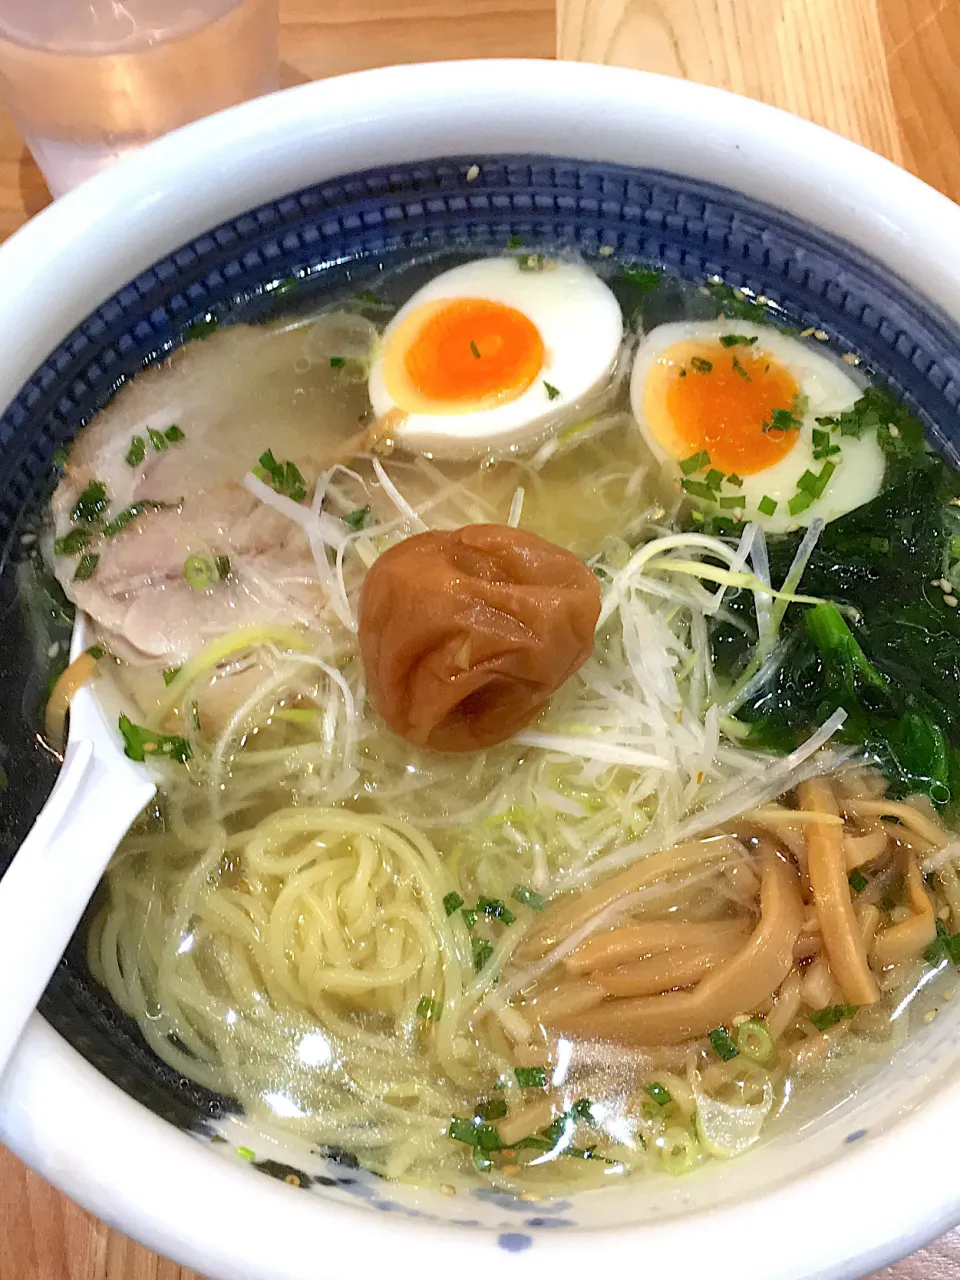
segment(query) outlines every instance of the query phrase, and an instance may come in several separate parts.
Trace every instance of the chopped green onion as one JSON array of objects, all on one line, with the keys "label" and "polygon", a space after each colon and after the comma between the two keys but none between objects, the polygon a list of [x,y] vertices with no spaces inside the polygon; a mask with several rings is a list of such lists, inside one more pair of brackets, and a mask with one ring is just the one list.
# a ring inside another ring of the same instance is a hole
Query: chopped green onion
[{"label": "chopped green onion", "polygon": [[726,478],[726,483],[727,483],[734,487],[740,488],[743,484],[743,479],[735,473],[730,473]]},{"label": "chopped green onion", "polygon": [[481,971],[493,954],[493,947],[491,943],[484,939],[473,939],[472,946],[472,953],[476,972]]},{"label": "chopped green onion", "polygon": [[229,577],[231,573],[231,563],[229,557],[223,554],[215,556],[215,566],[219,580],[223,580]]},{"label": "chopped green onion", "polygon": [[62,446],[58,446],[53,452],[51,456],[51,465],[55,468],[59,468],[65,466],[68,460],[68,453],[66,448]]},{"label": "chopped green onion", "polygon": [[164,669],[162,673],[164,683],[167,687],[175,680],[181,669],[180,667]]},{"label": "chopped green onion", "polygon": [[249,1162],[255,1162],[256,1158],[255,1153],[249,1148],[245,1146],[237,1146],[236,1151],[237,1155]]},{"label": "chopped green onion", "polygon": [[737,1028],[736,1047],[740,1054],[762,1065],[771,1062],[776,1055],[776,1045],[773,1037],[760,1018],[754,1017],[743,1023]]},{"label": "chopped green onion", "polygon": [[508,1112],[507,1104],[502,1097],[495,1097],[479,1101],[476,1105],[474,1111],[476,1117],[485,1121],[494,1121],[504,1118]]},{"label": "chopped green onion", "polygon": [[500,919],[506,926],[514,923],[516,917],[500,899],[491,899],[481,896],[478,900],[477,911],[490,918]]},{"label": "chopped green onion", "polygon": [[842,1004],[829,1006],[817,1011],[812,1011],[808,1014],[808,1018],[819,1031],[824,1031],[840,1022],[854,1017],[857,1011],[857,1005]]},{"label": "chopped green onion", "polygon": [[758,511],[762,514],[768,516],[774,515],[778,506],[778,502],[765,494],[758,504]]},{"label": "chopped green onion", "polygon": [[165,430],[164,435],[167,441],[171,443],[177,443],[181,441],[185,438],[185,434],[178,425],[173,424]]},{"label": "chopped green onion", "polygon": [[71,518],[73,522],[93,523],[98,520],[102,512],[110,504],[105,484],[98,480],[93,480],[87,486],[78,499],[71,513]]},{"label": "chopped green onion", "polygon": [[88,581],[95,571],[100,559],[99,554],[91,553],[84,553],[80,558],[77,564],[74,575],[74,581]]},{"label": "chopped green onion", "polygon": [[508,237],[506,248],[509,251],[514,251],[522,248],[524,244],[523,238],[518,235],[512,234]]},{"label": "chopped green onion", "polygon": [[215,572],[214,568],[207,559],[199,555],[191,555],[185,560],[183,568],[183,576],[188,586],[194,591],[205,591],[211,588],[214,582]]},{"label": "chopped green onion", "polygon": [[477,1134],[479,1127],[473,1121],[454,1117],[448,1129],[448,1136],[455,1140],[471,1146],[477,1146]]},{"label": "chopped green onion", "polygon": [[82,528],[74,528],[62,537],[55,540],[54,545],[54,551],[56,555],[69,555],[78,554],[85,547],[92,537],[92,531]]},{"label": "chopped green onion", "polygon": [[475,341],[471,340],[470,345],[470,349],[472,354],[476,359],[480,359],[480,352],[478,347]]},{"label": "chopped green onion", "polygon": [[848,882],[851,889],[855,894],[859,894],[867,887],[869,880],[865,874],[857,868],[848,877]]},{"label": "chopped green onion", "polygon": [[558,388],[545,380],[543,384],[546,390],[549,400],[553,401],[561,396],[562,394]]},{"label": "chopped green onion", "polygon": [[357,508],[341,517],[344,523],[354,532],[358,532],[367,526],[371,517],[371,507],[367,505],[362,507]]},{"label": "chopped green onion", "polygon": [[518,259],[518,266],[520,271],[527,272],[542,272],[546,263],[545,255],[537,253],[527,255]]},{"label": "chopped green onion", "polygon": [[654,1082],[645,1086],[645,1091],[656,1103],[662,1107],[669,1105],[672,1101],[672,1096],[668,1090],[660,1083]]},{"label": "chopped green onion", "polygon": [[724,474],[720,469],[712,468],[705,477],[705,484],[712,490],[718,490],[724,479]]},{"label": "chopped green onion", "polygon": [[128,450],[125,457],[126,462],[131,468],[139,465],[144,459],[146,455],[146,442],[143,436],[138,434],[133,436]]},{"label": "chopped green onion", "polygon": [[460,912],[468,928],[473,928],[477,922],[478,914],[476,910],[467,908],[465,908]]},{"label": "chopped green onion", "polygon": [[272,486],[276,492],[289,497],[295,502],[302,502],[306,496],[306,483],[302,474],[292,461],[288,461],[284,464],[278,462],[269,448],[259,457],[259,467],[253,470],[257,477]]},{"label": "chopped green onion", "polygon": [[766,434],[774,430],[786,433],[793,430],[799,430],[802,424],[801,419],[795,417],[790,410],[779,408],[772,411],[770,423],[765,423],[763,429]]},{"label": "chopped green onion", "polygon": [[346,358],[338,356],[334,356],[330,358],[330,367],[336,369],[344,367],[347,363]]},{"label": "chopped green onion", "polygon": [[102,532],[105,537],[115,537],[135,519],[148,510],[160,511],[164,504],[149,500],[141,500],[124,509],[102,527]]},{"label": "chopped green onion", "polygon": [[721,335],[719,340],[722,346],[727,347],[731,347],[739,345],[751,346],[755,344],[758,340],[757,336],[747,337],[746,335],[734,334]]},{"label": "chopped green onion", "polygon": [[709,455],[705,450],[701,450],[679,463],[682,474],[689,475],[709,465],[710,461]]},{"label": "chopped green onion", "polygon": [[105,652],[102,646],[98,645],[92,645],[85,651],[94,661],[98,661],[103,658]]},{"label": "chopped green onion", "polygon": [[518,885],[513,888],[512,896],[515,901],[537,912],[545,910],[546,899],[540,894],[526,886]]},{"label": "chopped green onion", "polygon": [[735,354],[732,361],[733,370],[744,380],[750,382],[752,380],[750,375]]},{"label": "chopped green onion", "polygon": [[445,912],[448,917],[454,914],[464,904],[464,900],[456,891],[451,891],[443,897],[443,904]]},{"label": "chopped green onion", "polygon": [[180,736],[157,733],[134,724],[125,714],[121,714],[118,722],[120,731],[124,741],[124,751],[129,758],[141,762],[152,756],[159,755],[185,764],[192,758],[192,751],[188,742]]},{"label": "chopped green onion", "polygon": [[693,356],[690,362],[691,366],[696,372],[704,374],[711,372],[713,368],[713,364],[710,360],[697,356]]},{"label": "chopped green onion", "polygon": [[201,724],[199,710],[199,703],[194,699],[191,704],[191,716],[194,728],[197,733],[201,733]]},{"label": "chopped green onion", "polygon": [[699,497],[707,501],[715,502],[717,496],[715,490],[710,487],[707,483],[700,481],[694,481],[689,479],[685,479],[681,481],[682,490],[692,496]]},{"label": "chopped green onion", "polygon": [[428,996],[424,996],[419,1000],[416,1010],[416,1015],[422,1019],[431,1020],[439,1020],[442,1012],[442,1006],[440,1002],[435,1000]]},{"label": "chopped green onion", "polygon": [[804,492],[800,492],[790,499],[788,503],[788,509],[791,515],[799,514],[808,508],[814,500],[813,494]]},{"label": "chopped green onion", "polygon": [[206,339],[218,328],[219,322],[209,311],[202,317],[194,321],[184,329],[182,337],[184,343]]},{"label": "chopped green onion", "polygon": [[709,1032],[709,1039],[715,1051],[722,1060],[728,1061],[738,1056],[739,1051],[734,1041],[724,1028],[720,1027]]},{"label": "chopped green onion", "polygon": [[746,496],[741,494],[724,497],[719,498],[719,505],[721,509],[733,509],[746,506]]},{"label": "chopped green onion", "polygon": [[542,1067],[515,1067],[514,1074],[518,1085],[522,1088],[534,1088],[545,1089],[547,1084],[547,1076],[546,1069]]},{"label": "chopped green onion", "polygon": [[160,431],[152,428],[147,428],[147,435],[151,444],[156,452],[160,452],[166,450],[167,444],[164,434]]}]

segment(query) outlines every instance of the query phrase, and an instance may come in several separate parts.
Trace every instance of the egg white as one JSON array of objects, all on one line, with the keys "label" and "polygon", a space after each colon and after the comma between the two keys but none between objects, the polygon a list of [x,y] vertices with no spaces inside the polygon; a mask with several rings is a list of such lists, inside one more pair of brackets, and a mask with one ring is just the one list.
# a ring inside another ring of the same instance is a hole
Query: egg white
[{"label": "egg white", "polygon": [[[744,477],[741,489],[722,485],[722,496],[744,495],[747,504],[741,509],[743,520],[755,520],[772,532],[784,532],[808,525],[817,516],[828,522],[870,501],[880,491],[885,467],[884,454],[871,431],[859,439],[832,434],[832,443],[841,446],[841,452],[829,457],[836,468],[822,496],[801,512],[791,516],[788,504],[797,492],[797,482],[806,470],[820,472],[824,460],[814,460],[812,435],[818,417],[834,416],[850,408],[862,393],[862,388],[838,361],[797,338],[786,336],[774,328],[726,318],[704,322],[674,322],[657,327],[642,339],[637,350],[631,374],[631,405],[636,421],[653,452],[670,469],[675,469],[675,484],[680,485],[679,463],[684,460],[664,447],[645,418],[644,397],[646,382],[652,368],[675,344],[691,341],[716,341],[726,333],[758,338],[749,351],[754,358],[764,352],[792,375],[807,403],[795,446],[774,465]],[[758,504],[766,495],[778,504],[772,517],[758,512]]]},{"label": "egg white", "polygon": [[[380,417],[399,407],[385,384],[383,361],[395,332],[411,312],[427,303],[454,298],[480,298],[516,308],[536,326],[545,349],[544,364],[530,388],[511,401],[481,410],[465,405],[462,412],[410,412],[392,434],[403,448],[443,458],[464,458],[517,451],[540,440],[552,428],[569,420],[572,411],[610,383],[624,334],[620,306],[609,288],[587,267],[577,264],[547,261],[542,271],[522,271],[517,258],[480,259],[439,275],[411,297],[386,328],[370,371],[368,389],[373,411]],[[552,400],[546,382],[560,392]]]}]

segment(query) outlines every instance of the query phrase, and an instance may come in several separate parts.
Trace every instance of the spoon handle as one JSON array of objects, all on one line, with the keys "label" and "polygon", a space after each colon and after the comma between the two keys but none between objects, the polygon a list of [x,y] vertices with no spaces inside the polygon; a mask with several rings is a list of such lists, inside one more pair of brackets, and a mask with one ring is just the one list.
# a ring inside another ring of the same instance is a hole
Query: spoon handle
[{"label": "spoon handle", "polygon": [[4,1070],[26,1024],[68,944],[106,866],[126,831],[154,793],[154,784],[141,769],[117,767],[117,762],[106,763],[89,738],[71,741],[55,787],[46,806],[0,882],[0,1075]]}]

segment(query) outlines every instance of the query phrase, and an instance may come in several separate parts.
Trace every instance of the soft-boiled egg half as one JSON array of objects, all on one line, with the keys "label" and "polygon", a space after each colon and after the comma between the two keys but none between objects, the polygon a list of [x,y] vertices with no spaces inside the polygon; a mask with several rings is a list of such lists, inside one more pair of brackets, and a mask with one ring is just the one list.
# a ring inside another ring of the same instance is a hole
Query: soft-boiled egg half
[{"label": "soft-boiled egg half", "polygon": [[584,265],[546,260],[535,254],[528,258],[500,258],[475,261],[441,274],[413,295],[386,328],[369,374],[369,395],[375,414],[391,423],[390,435],[403,448],[452,459],[503,453],[536,441],[610,383],[624,334],[620,306],[608,287]]},{"label": "soft-boiled egg half", "polygon": [[849,409],[863,392],[839,361],[771,328],[728,318],[714,321],[667,323],[651,331],[639,344],[631,376],[631,405],[637,422],[657,457],[677,471],[677,478],[693,502],[706,512],[759,522],[775,533],[803,526],[819,515],[827,522],[873,499],[881,488],[885,458],[873,431],[856,440],[815,421]]}]

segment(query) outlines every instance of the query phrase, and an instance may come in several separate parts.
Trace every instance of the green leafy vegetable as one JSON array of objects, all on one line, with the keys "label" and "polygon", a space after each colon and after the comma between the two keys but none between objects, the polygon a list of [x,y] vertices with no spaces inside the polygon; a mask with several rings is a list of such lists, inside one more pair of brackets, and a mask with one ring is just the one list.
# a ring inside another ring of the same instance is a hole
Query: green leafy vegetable
[{"label": "green leafy vegetable", "polygon": [[171,443],[177,443],[185,439],[185,434],[178,425],[173,424],[164,431],[165,439]]},{"label": "green leafy vegetable", "polygon": [[717,304],[719,313],[727,318],[751,321],[756,324],[769,325],[773,322],[773,316],[768,308],[740,290],[721,281],[711,281],[707,287]]},{"label": "green leafy vegetable", "polygon": [[132,722],[124,713],[119,716],[119,728],[124,741],[124,751],[129,758],[141,762],[153,756],[161,756],[184,764],[192,758],[192,751],[188,742],[182,737],[154,732]]},{"label": "green leafy vegetable", "polygon": [[133,436],[125,458],[127,465],[134,468],[144,461],[146,454],[146,442],[143,436],[138,434]]},{"label": "green leafy vegetable", "polygon": [[84,553],[80,558],[77,564],[74,574],[74,581],[82,582],[90,579],[97,567],[100,558],[99,554],[89,553]]},{"label": "green leafy vegetable", "polygon": [[848,877],[848,882],[851,889],[855,894],[859,894],[866,888],[869,883],[869,878],[857,868],[852,871]]},{"label": "green leafy vegetable", "polygon": [[341,517],[343,521],[353,532],[358,532],[364,528],[369,524],[371,517],[371,507],[367,505],[356,509]]},{"label": "green leafy vegetable", "polygon": [[553,401],[561,396],[561,391],[555,386],[545,380],[543,384],[548,396],[549,400]]},{"label": "green leafy vegetable", "polygon": [[691,475],[697,471],[709,466],[710,462],[709,454],[705,450],[701,450],[680,462],[679,466],[683,475]]},{"label": "green leafy vegetable", "polygon": [[478,972],[486,965],[493,953],[493,947],[491,943],[484,939],[473,939],[472,944],[472,952],[475,969]]},{"label": "green leafy vegetable", "polygon": [[71,520],[75,523],[86,523],[90,524],[98,521],[101,514],[110,503],[105,484],[98,480],[93,480],[88,484],[79,497],[71,513]]},{"label": "green leafy vegetable", "polygon": [[69,555],[78,554],[89,543],[93,536],[93,531],[80,527],[72,528],[65,536],[55,539],[54,546],[55,555]]},{"label": "green leafy vegetable", "polygon": [[546,1088],[547,1080],[546,1068],[540,1067],[516,1067],[514,1072],[518,1085],[522,1088],[535,1088],[542,1089]]},{"label": "green leafy vegetable", "polygon": [[795,416],[792,410],[779,408],[772,411],[770,421],[763,426],[764,433],[768,434],[772,431],[787,432],[800,429],[802,422],[801,418]]},{"label": "green leafy vegetable", "polygon": [[820,1032],[824,1031],[844,1020],[852,1019],[857,1011],[857,1005],[842,1004],[829,1006],[817,1011],[813,1011],[808,1014],[809,1019]]},{"label": "green leafy vegetable", "polygon": [[120,512],[111,520],[102,526],[102,535],[109,538],[117,535],[135,519],[146,511],[160,511],[164,504],[149,500],[142,500],[132,504]]},{"label": "green leafy vegetable", "polygon": [[722,1060],[728,1061],[738,1056],[739,1052],[735,1042],[726,1030],[721,1027],[711,1030],[708,1037],[715,1051]]},{"label": "green leafy vegetable", "polygon": [[306,481],[296,465],[291,460],[280,464],[274,456],[272,450],[267,449],[259,458],[259,466],[254,469],[258,478],[270,485],[276,492],[288,497],[295,502],[302,502],[306,496]]},{"label": "green leafy vegetable", "polygon": [[184,329],[182,337],[184,343],[203,340],[211,336],[219,326],[219,322],[213,314],[208,312],[202,317],[194,321]]},{"label": "green leafy vegetable", "polygon": [[147,428],[147,435],[152,446],[157,453],[166,450],[167,446],[167,442],[163,432],[152,428]]},{"label": "green leafy vegetable", "polygon": [[452,891],[443,897],[443,904],[445,912],[448,917],[454,914],[459,908],[463,906],[464,900],[457,892]]},{"label": "green leafy vegetable", "polygon": [[636,288],[645,291],[653,290],[660,282],[662,275],[658,270],[643,267],[627,266],[622,270],[622,276],[625,281]]},{"label": "green leafy vegetable", "polygon": [[329,359],[330,367],[336,369],[343,368],[347,362],[345,357],[334,356]]},{"label": "green leafy vegetable", "polygon": [[227,579],[231,573],[231,563],[228,556],[220,554],[215,557],[215,565],[218,578],[221,580]]},{"label": "green leafy vegetable", "polygon": [[516,885],[511,895],[515,901],[535,911],[544,911],[546,904],[546,899],[539,893],[523,885]]}]

